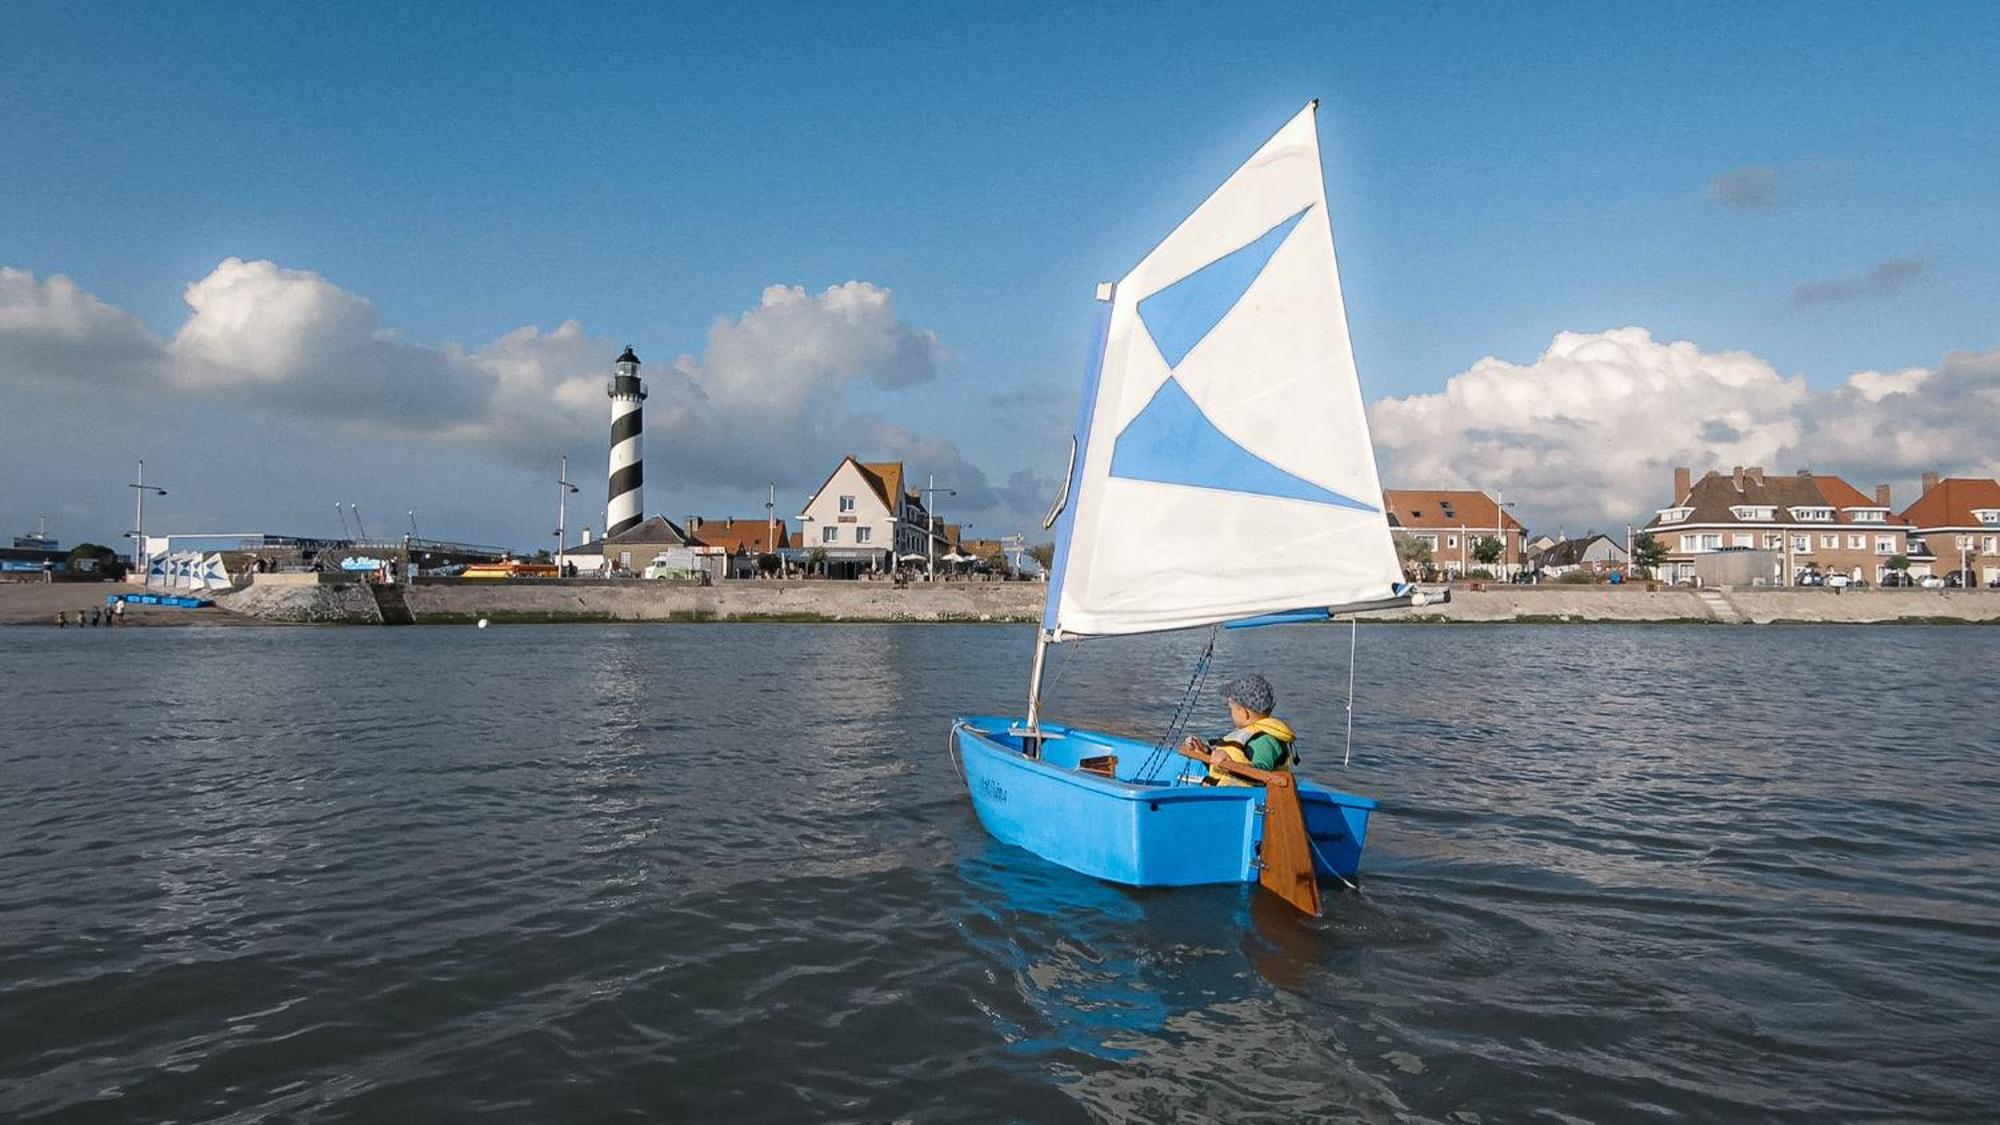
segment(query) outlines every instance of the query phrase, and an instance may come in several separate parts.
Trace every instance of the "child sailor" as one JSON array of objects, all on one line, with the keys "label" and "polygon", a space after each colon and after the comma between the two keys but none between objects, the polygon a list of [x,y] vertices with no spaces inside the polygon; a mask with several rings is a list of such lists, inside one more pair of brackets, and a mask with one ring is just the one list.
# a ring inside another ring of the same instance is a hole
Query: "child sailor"
[{"label": "child sailor", "polygon": [[1290,771],[1297,759],[1293,749],[1295,735],[1287,723],[1271,716],[1276,702],[1271,686],[1262,675],[1251,674],[1225,684],[1222,692],[1235,728],[1211,745],[1191,735],[1183,743],[1183,752],[1211,762],[1203,785],[1246,786],[1253,784],[1222,769],[1220,763],[1230,761],[1268,771]]}]

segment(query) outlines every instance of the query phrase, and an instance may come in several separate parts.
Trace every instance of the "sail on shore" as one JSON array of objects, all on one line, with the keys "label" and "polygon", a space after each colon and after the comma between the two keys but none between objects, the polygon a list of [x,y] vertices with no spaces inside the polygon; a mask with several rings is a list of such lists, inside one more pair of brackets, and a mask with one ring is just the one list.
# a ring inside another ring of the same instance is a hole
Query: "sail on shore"
[{"label": "sail on shore", "polygon": [[1185,628],[1305,608],[1356,605],[1392,598],[1402,578],[1390,535],[1348,332],[1322,178],[1313,105],[1288,123],[1110,291],[1109,309],[1084,402],[1043,627],[1054,634],[1113,635]]}]

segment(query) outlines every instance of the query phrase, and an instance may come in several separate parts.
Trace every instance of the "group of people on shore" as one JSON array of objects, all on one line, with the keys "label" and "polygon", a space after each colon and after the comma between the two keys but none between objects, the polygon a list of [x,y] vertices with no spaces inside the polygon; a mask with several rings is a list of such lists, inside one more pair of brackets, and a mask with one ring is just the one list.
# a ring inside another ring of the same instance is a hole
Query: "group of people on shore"
[{"label": "group of people on shore", "polygon": [[[74,625],[84,628],[124,626],[125,603],[121,600],[113,603],[108,607],[91,606],[86,609],[80,608],[76,612]],[[59,610],[56,619],[56,627],[65,629],[72,624],[68,610]]]}]

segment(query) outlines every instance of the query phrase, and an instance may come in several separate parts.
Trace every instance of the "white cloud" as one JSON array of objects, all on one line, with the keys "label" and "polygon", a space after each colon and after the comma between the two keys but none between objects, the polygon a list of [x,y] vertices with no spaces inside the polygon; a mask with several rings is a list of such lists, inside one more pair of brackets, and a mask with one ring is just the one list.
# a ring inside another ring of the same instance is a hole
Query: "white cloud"
[{"label": "white cloud", "polygon": [[1709,187],[1711,197],[1723,205],[1743,209],[1761,209],[1769,206],[1775,197],[1777,186],[1777,175],[1774,169],[1764,166],[1746,166],[1727,171],[1712,178]]},{"label": "white cloud", "polygon": [[1631,327],[1600,333],[1560,333],[1541,357],[1525,365],[1485,357],[1436,393],[1381,400],[1370,411],[1386,482],[1394,487],[1475,487],[1502,491],[1521,502],[1523,517],[1536,526],[1620,526],[1668,503],[1672,468],[1686,464],[1697,471],[1755,464],[1777,473],[1804,467],[1841,474],[1866,491],[1879,480],[1898,484],[1898,505],[1914,498],[1913,482],[1926,470],[1994,475],[2000,472],[2000,450],[1990,436],[2000,430],[2000,351],[1952,354],[1935,369],[1857,373],[1833,390],[1816,390],[1748,352],[1705,352],[1690,342],[1658,342],[1643,328]]},{"label": "white cloud", "polygon": [[109,305],[59,274],[42,281],[25,271],[0,266],[0,383],[107,388],[148,385],[165,374],[165,361],[159,345],[136,317]]},{"label": "white cloud", "polygon": [[[230,257],[184,291],[190,314],[170,340],[160,341],[135,319],[57,276],[41,282],[21,270],[0,270],[0,387],[32,385],[52,390],[123,386],[161,401],[202,403],[331,427],[333,432],[454,446],[539,470],[566,452],[585,465],[602,454],[609,430],[604,381],[624,341],[591,336],[573,319],[550,331],[521,327],[478,349],[418,344],[383,326],[373,303],[310,271]],[[701,355],[654,355],[635,331],[651,390],[646,413],[650,509],[676,511],[710,492],[744,491],[773,478],[789,489],[810,487],[842,455],[901,457],[959,489],[959,512],[988,509],[1006,500],[950,441],[912,431],[858,408],[850,391],[863,387],[892,392],[929,382],[949,356],[934,333],[902,322],[889,289],[852,280],[813,294],[799,286],[769,286],[755,307],[712,324]]]}]

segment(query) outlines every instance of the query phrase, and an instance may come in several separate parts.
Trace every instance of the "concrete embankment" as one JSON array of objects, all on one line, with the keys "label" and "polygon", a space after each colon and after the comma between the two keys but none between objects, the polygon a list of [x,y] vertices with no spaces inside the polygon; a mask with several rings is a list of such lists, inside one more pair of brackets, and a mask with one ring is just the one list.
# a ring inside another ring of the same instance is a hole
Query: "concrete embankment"
[{"label": "concrete embankment", "polygon": [[[420,582],[383,589],[337,576],[261,575],[246,589],[217,595],[219,609],[192,611],[133,606],[126,619],[132,624],[327,623],[376,624],[403,619],[426,624],[613,621],[1031,622],[1038,619],[1046,587],[1023,583],[943,583],[902,587],[876,582],[743,581],[704,587],[657,582]],[[1450,602],[1369,616],[1370,621],[1422,623],[1578,623],[1593,622],[1716,623],[2000,623],[2000,590],[1742,590],[1546,585],[1537,587],[1496,586],[1454,590]],[[52,624],[57,609],[101,605],[105,595],[139,588],[112,584],[0,584],[0,623]]]},{"label": "concrete embankment", "polygon": [[271,621],[382,623],[398,598],[416,624],[471,623],[483,617],[495,623],[618,621],[649,622],[754,620],[860,622],[1029,622],[1038,619],[1046,587],[1035,584],[971,582],[899,587],[887,582],[774,581],[725,582],[711,587],[663,582],[599,581],[419,582],[379,592],[360,582],[315,582],[302,575],[303,581],[272,582],[263,576],[246,589],[220,599],[229,610]]},{"label": "concrete embankment", "polygon": [[1420,622],[1503,622],[1528,623],[1621,622],[1745,624],[1798,623],[1855,624],[1890,623],[2000,623],[2000,590],[1853,590],[1799,589],[1697,590],[1685,587],[1605,586],[1553,586],[1489,586],[1481,590],[1454,589],[1449,602],[1380,614],[1381,619]]}]

